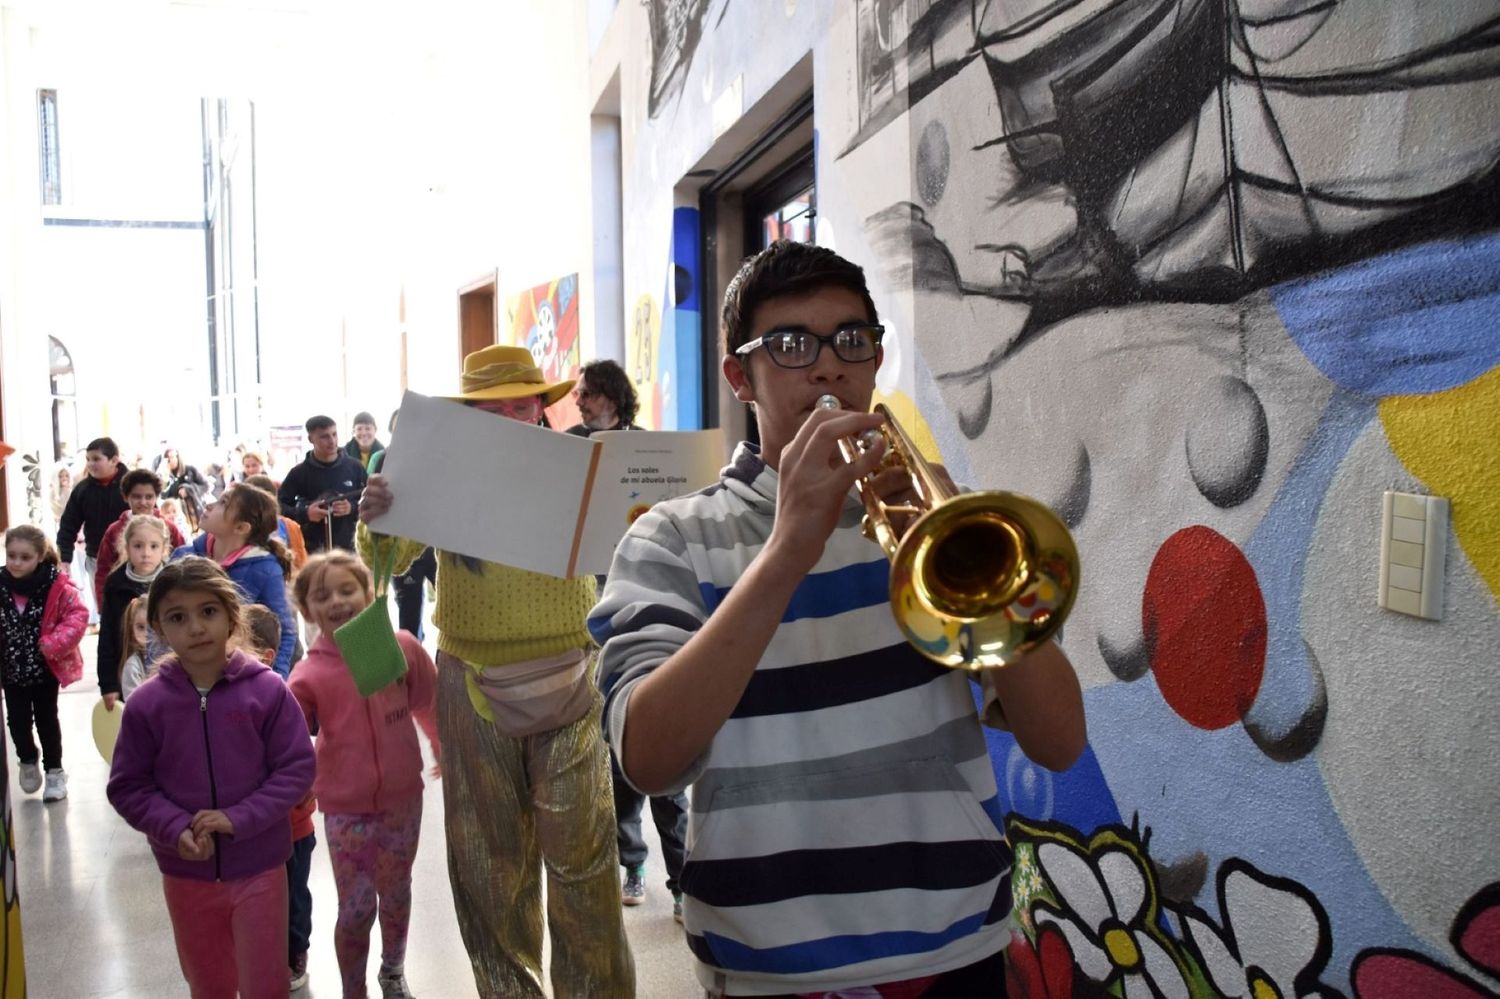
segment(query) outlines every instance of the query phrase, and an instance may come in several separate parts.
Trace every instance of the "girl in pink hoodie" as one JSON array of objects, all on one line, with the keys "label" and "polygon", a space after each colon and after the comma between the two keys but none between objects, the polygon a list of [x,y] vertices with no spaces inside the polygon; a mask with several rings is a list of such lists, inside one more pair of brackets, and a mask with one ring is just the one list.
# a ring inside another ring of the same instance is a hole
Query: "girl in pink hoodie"
[{"label": "girl in pink hoodie", "polygon": [[379,980],[384,996],[406,996],[404,961],[411,900],[411,872],[418,843],[422,806],[422,759],[415,726],[421,725],[437,757],[439,750],[434,709],[436,673],[433,661],[415,638],[405,631],[396,634],[408,667],[405,677],[364,698],[332,637],[337,629],[367,607],[374,598],[371,574],[362,562],[344,550],[313,556],[296,577],[294,596],[300,611],[318,628],[318,638],[292,672],[290,686],[316,736],[318,771],[314,792],[325,818],[325,831],[338,894],[335,945],[346,998],[366,996],[366,968],[370,931],[378,910],[383,944]]}]

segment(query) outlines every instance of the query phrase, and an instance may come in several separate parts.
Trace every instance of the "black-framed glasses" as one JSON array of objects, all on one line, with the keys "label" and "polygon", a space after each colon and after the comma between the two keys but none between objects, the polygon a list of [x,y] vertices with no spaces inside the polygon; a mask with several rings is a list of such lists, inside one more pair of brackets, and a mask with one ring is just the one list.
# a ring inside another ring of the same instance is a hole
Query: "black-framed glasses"
[{"label": "black-framed glasses", "polygon": [[744,356],[762,346],[774,364],[786,368],[801,368],[814,364],[825,345],[830,346],[841,360],[847,363],[860,363],[872,361],[877,357],[885,328],[876,324],[853,324],[839,328],[829,335],[820,335],[801,328],[778,329],[744,344],[734,352],[739,356]]}]

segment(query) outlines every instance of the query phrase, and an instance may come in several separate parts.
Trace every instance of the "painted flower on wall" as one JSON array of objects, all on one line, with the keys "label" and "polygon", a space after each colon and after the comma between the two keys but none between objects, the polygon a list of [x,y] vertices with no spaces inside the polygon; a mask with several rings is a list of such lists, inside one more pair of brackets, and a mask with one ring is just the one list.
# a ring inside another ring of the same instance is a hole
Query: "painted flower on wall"
[{"label": "painted flower on wall", "polygon": [[[1498,993],[1475,979],[1441,966],[1425,955],[1402,949],[1373,948],[1360,953],[1351,966],[1351,978],[1357,999],[1489,999]],[[1477,970],[1494,979],[1500,979],[1500,881],[1486,886],[1469,899],[1455,918],[1450,934],[1450,941],[1457,952]]]},{"label": "painted flower on wall", "polygon": [[1122,985],[1125,998],[1158,997],[1189,999],[1189,988],[1172,953],[1172,945],[1158,927],[1159,912],[1154,885],[1135,854],[1111,833],[1093,839],[1087,854],[1061,842],[1041,842],[1036,849],[1038,861],[1057,898],[1058,908],[1039,901],[1033,908],[1033,918],[1040,934],[1054,926],[1065,937],[1078,969],[1093,982]]},{"label": "painted flower on wall", "polygon": [[1196,949],[1200,965],[1221,996],[1251,999],[1291,999],[1295,997],[1329,997],[1338,995],[1318,981],[1329,957],[1331,933],[1324,910],[1303,886],[1295,882],[1265,874],[1247,862],[1233,857],[1220,866],[1217,878],[1222,928],[1215,928],[1202,912],[1191,908],[1179,915],[1189,945]]},{"label": "painted flower on wall", "polygon": [[1017,999],[1071,999],[1075,994],[1073,956],[1061,931],[1054,926],[1046,926],[1037,934],[1035,945],[1023,934],[1014,934],[1007,950],[1006,974],[1007,996]]}]

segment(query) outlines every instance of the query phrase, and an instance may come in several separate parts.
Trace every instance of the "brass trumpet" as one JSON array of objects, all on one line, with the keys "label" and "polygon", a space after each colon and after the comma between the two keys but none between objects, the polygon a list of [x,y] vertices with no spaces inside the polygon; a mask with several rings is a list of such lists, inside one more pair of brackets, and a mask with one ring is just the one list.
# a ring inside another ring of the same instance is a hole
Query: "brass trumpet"
[{"label": "brass trumpet", "polygon": [[[1075,544],[1065,524],[1052,510],[1031,498],[999,490],[957,494],[941,481],[884,404],[874,408],[886,421],[880,428],[839,441],[843,460],[851,463],[883,436],[888,448],[880,468],[906,466],[917,500],[910,504],[889,504],[873,493],[873,472],[856,483],[867,512],[862,523],[865,534],[882,547],[891,563],[890,598],[895,619],[910,643],[924,656],[944,666],[971,670],[1008,665],[1053,636],[1061,627],[1075,600],[1081,571]],[[816,402],[819,409],[841,409],[838,399],[827,394]],[[904,513],[915,518],[898,533],[890,515]]]}]

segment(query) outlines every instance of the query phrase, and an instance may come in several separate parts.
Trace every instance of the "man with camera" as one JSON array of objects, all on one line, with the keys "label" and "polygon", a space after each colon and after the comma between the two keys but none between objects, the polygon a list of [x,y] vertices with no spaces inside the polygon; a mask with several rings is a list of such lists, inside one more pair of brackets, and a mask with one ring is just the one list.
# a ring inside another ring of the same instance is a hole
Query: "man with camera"
[{"label": "man with camera", "polygon": [[309,555],[332,548],[354,551],[357,520],[355,505],[367,479],[366,469],[340,449],[336,422],[326,415],[315,415],[305,423],[311,449],[302,462],[295,466],[285,478],[277,493],[282,515],[294,520],[302,527]]}]

